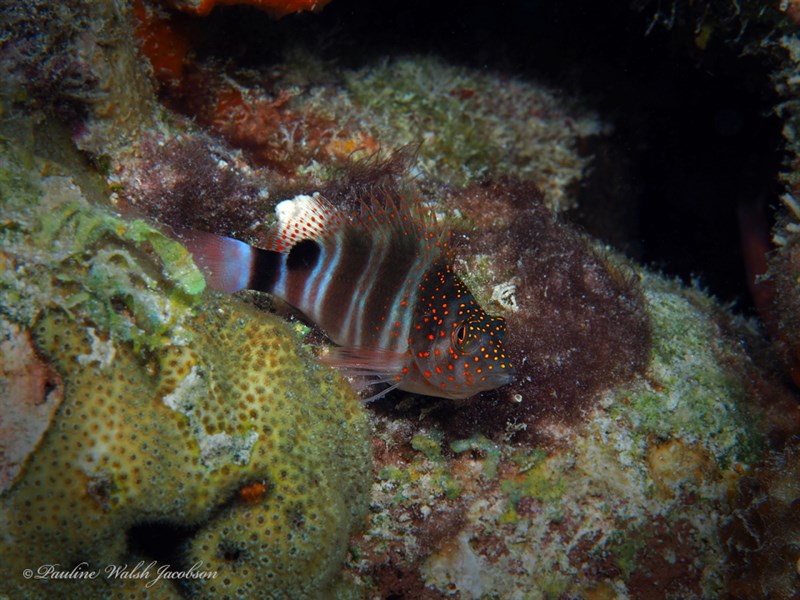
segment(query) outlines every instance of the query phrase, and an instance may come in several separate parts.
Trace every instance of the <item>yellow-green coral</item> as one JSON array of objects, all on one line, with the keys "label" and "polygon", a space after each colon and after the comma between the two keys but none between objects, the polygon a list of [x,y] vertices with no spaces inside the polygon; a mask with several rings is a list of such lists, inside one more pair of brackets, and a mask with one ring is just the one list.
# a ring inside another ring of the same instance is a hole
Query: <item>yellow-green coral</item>
[{"label": "yellow-green coral", "polygon": [[[78,589],[96,596],[122,584],[118,579],[101,577],[89,582],[52,582],[23,579],[23,569],[53,563],[69,566],[86,561],[90,570],[132,562],[126,536],[132,527],[145,523],[200,526],[181,553],[183,569],[201,560],[204,571],[217,571],[217,578],[193,580],[190,584],[202,597],[243,594],[253,586],[270,588],[276,595],[317,594],[330,585],[344,557],[348,536],[364,514],[369,473],[369,456],[364,415],[344,380],[299,352],[290,329],[277,319],[217,301],[188,323],[194,340],[192,347],[168,346],[144,360],[129,344],[117,344],[109,363],[81,360],[94,354],[95,332],[62,312],[47,311],[34,326],[35,341],[65,379],[66,396],[54,422],[18,483],[2,498],[0,508],[8,525],[1,538],[0,589],[9,593],[43,593],[75,597]],[[262,493],[254,497],[241,491],[253,482],[263,482]]]},{"label": "yellow-green coral", "polygon": [[[257,432],[260,441],[254,446],[254,459],[246,474],[247,481],[266,482],[267,490],[262,502],[230,503],[198,532],[189,545],[190,564],[199,560],[221,573],[220,579],[197,582],[203,596],[218,597],[222,594],[246,595],[254,589],[270,589],[279,597],[281,589],[314,597],[332,580],[341,563],[352,528],[364,515],[371,470],[365,414],[346,383],[338,375],[298,355],[290,328],[274,319],[245,324],[237,314],[220,315],[219,311],[208,311],[202,318],[202,329],[218,330],[222,335],[208,335],[199,352],[213,355],[219,344],[241,350],[220,352],[215,367],[225,373],[246,372],[248,378],[219,377],[210,388],[212,394],[240,399],[235,405],[213,404],[210,408],[194,406],[194,419],[202,437],[221,435],[236,424],[234,450]],[[278,334],[270,341],[253,334],[263,328]],[[230,554],[227,558],[221,556],[220,547]],[[227,323],[220,330],[215,322]]]},{"label": "yellow-green coral", "polygon": [[[5,145],[0,155],[0,191],[3,206],[0,310],[9,321],[29,330],[37,351],[63,379],[64,397],[50,425],[14,484],[0,495],[0,597],[177,597],[188,592],[200,598],[245,597],[255,588],[274,597],[321,597],[334,585],[347,550],[348,539],[365,515],[371,466],[365,414],[348,384],[335,372],[321,366],[300,345],[292,328],[281,320],[226,297],[200,294],[204,281],[181,247],[141,221],[129,222],[89,203],[73,178],[55,175],[36,180],[42,163],[17,160]],[[98,573],[92,578],[25,577],[25,569],[46,573],[46,565],[55,565],[56,572]],[[177,580],[158,579],[161,568],[204,576]],[[159,548],[144,543],[142,531],[158,531]],[[132,569],[142,560],[138,578],[111,573],[116,568]]]}]

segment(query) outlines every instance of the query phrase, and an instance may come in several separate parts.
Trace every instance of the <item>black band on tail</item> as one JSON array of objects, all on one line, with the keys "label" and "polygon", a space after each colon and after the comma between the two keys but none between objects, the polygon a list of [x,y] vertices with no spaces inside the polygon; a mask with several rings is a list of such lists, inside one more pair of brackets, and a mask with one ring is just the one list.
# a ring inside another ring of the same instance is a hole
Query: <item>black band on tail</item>
[{"label": "black band on tail", "polygon": [[282,255],[277,252],[257,248],[253,248],[252,267],[249,282],[247,288],[264,292],[271,292],[275,285],[282,267]]}]

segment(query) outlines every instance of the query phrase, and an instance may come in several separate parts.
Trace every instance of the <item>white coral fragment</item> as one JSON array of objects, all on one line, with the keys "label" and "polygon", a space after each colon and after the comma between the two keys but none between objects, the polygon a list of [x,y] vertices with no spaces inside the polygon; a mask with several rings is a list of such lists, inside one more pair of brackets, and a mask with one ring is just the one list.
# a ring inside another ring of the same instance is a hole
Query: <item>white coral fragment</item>
[{"label": "white coral fragment", "polygon": [[492,290],[490,301],[497,303],[501,307],[508,312],[513,313],[518,312],[519,308],[515,295],[516,291],[516,283],[514,279],[510,281],[501,283],[494,286]]},{"label": "white coral fragment", "polygon": [[164,395],[162,401],[165,406],[184,415],[188,419],[191,431],[199,449],[200,458],[204,465],[213,470],[228,464],[244,465],[249,462],[252,450],[259,437],[257,432],[252,430],[243,435],[237,435],[223,432],[210,434],[205,430],[199,408],[208,402],[209,393],[206,382],[197,366],[193,366],[190,372],[181,382],[172,393]]}]

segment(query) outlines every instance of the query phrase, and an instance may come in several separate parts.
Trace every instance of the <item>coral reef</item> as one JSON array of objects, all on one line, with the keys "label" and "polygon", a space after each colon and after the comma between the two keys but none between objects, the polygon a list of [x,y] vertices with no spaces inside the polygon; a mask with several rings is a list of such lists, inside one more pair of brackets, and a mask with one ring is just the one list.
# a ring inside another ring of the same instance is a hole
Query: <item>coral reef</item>
[{"label": "coral reef", "polygon": [[[190,116],[237,148],[241,148],[253,163],[271,168],[284,177],[318,186],[326,174],[320,167],[370,155],[380,149],[384,154],[422,141],[416,166],[429,190],[510,174],[535,184],[544,191],[547,205],[558,212],[574,207],[574,189],[590,161],[580,153],[580,141],[604,133],[604,125],[586,109],[565,102],[543,85],[462,69],[422,55],[354,69],[331,70],[306,53],[288,56],[279,76],[249,72],[220,73],[200,64],[184,77],[179,88],[166,93],[167,104]],[[314,74],[324,72],[322,80]]]},{"label": "coral reef", "polygon": [[[3,452],[4,491],[2,497],[2,593],[35,597],[68,597],[133,592],[131,579],[112,575],[105,569],[155,560],[138,581],[137,596],[152,581],[153,594],[177,594],[180,588],[199,597],[243,596],[249,589],[269,587],[275,597],[317,596],[334,586],[350,534],[365,515],[370,464],[365,415],[345,381],[298,349],[296,334],[276,317],[257,313],[238,302],[202,295],[203,281],[184,249],[141,221],[126,221],[88,203],[81,190],[59,164],[44,161],[10,142],[2,143],[3,267],[0,290],[5,327],[4,349],[13,344],[26,348],[23,328],[43,361],[60,376],[53,391],[41,383],[43,366],[34,361],[25,371],[3,358],[3,407],[20,443]],[[48,564],[100,575],[63,581],[23,577],[25,570]],[[160,568],[176,571],[199,574],[181,581],[157,581]],[[22,377],[32,383],[22,392],[8,392]],[[155,534],[160,542],[156,548],[146,540]],[[38,429],[16,426],[31,421]],[[14,360],[26,359],[17,348]]]},{"label": "coral reef", "polygon": [[555,211],[562,211],[574,206],[574,195],[570,189],[575,186],[588,167],[589,161],[579,153],[580,140],[603,133],[604,124],[587,109],[567,103],[545,87],[507,77],[485,75],[478,72],[446,65],[431,59],[416,57],[379,65],[371,65],[346,75],[346,85],[350,92],[349,102],[371,115],[371,135],[391,148],[422,140],[418,167],[427,178],[458,186],[492,177],[496,178],[511,174],[516,178],[530,181],[543,191],[546,204]]},{"label": "coral reef", "polygon": [[[613,128],[605,116],[553,86],[537,82],[528,71],[476,66],[484,54],[458,62],[419,49],[355,59],[325,56],[337,33],[322,38],[307,22],[332,13],[277,21],[247,8],[215,7],[211,21],[143,0],[107,4],[26,2],[0,8],[3,87],[0,91],[0,410],[0,596],[241,597],[525,597],[628,598],[791,597],[797,588],[797,444],[800,410],[759,330],[696,286],[680,284],[623,257],[564,221],[591,172],[614,159],[593,160]],[[483,305],[508,319],[508,342],[519,376],[512,385],[466,400],[442,402],[398,391],[364,409],[342,377],[318,364],[313,353],[326,343],[319,331],[278,317],[270,300],[251,292],[231,298],[214,295],[169,227],[198,228],[258,243],[270,228],[275,203],[296,193],[359,191],[365,167],[405,147],[417,150],[409,172],[395,172],[453,234],[455,266]],[[669,47],[712,64],[721,45],[778,54],[775,74],[793,167],[785,182],[797,188],[796,36],[790,10],[676,0],[672,4],[636,2],[641,36],[666,28],[678,43]],[[796,342],[796,216],[789,201],[775,231],[782,243],[771,264],[784,343],[790,355]],[[76,576],[25,579],[24,569],[53,563]],[[80,576],[111,565],[140,565],[141,576]],[[184,578],[154,581],[165,565]],[[213,1],[181,6],[208,13]],[[301,5],[280,1],[281,12]]]},{"label": "coral reef", "polygon": [[[798,233],[800,229],[800,135],[800,104],[797,100],[800,89],[797,72],[800,55],[797,3],[781,2],[769,9],[759,5],[711,1],[695,3],[678,0],[666,3],[641,0],[635,5],[651,18],[651,28],[666,27],[676,39],[692,40],[700,60],[709,65],[719,58],[719,48],[727,46],[737,49],[741,55],[761,57],[774,98],[770,107],[779,120],[785,148],[778,174],[785,187],[755,201],[764,210],[748,210],[740,221],[746,252],[751,252],[758,267],[748,273],[762,332],[771,339],[771,348],[764,353],[771,369],[781,369],[797,385],[800,380],[800,341],[798,335],[800,320],[800,290],[798,286]],[[734,509],[722,522],[721,535],[727,555],[725,596],[732,598],[797,598],[800,592],[800,549],[798,545],[797,482],[798,464],[795,405],[773,411],[767,403],[765,407],[771,433],[772,449],[767,458],[737,483]],[[763,215],[773,215],[772,236],[768,236],[769,218]]]}]

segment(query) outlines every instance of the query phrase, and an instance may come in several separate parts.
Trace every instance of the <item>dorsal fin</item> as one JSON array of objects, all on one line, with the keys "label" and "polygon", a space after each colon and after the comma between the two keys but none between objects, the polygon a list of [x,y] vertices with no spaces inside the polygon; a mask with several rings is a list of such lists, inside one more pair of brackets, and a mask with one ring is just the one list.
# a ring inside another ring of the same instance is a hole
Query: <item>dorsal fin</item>
[{"label": "dorsal fin", "polygon": [[266,241],[265,249],[288,254],[294,245],[301,241],[309,239],[323,244],[334,241],[339,234],[368,236],[374,240],[383,240],[388,243],[400,242],[398,249],[412,245],[427,255],[441,255],[449,252],[448,233],[437,227],[435,217],[423,209],[418,199],[408,199],[401,194],[389,192],[347,201],[334,205],[320,194],[307,195],[303,194],[278,203],[275,208],[277,223]]},{"label": "dorsal fin", "polygon": [[291,199],[285,200],[276,205],[275,210],[278,221],[267,241],[266,249],[287,254],[296,243],[305,239],[310,239],[319,241],[323,238],[333,236],[343,223],[343,215],[332,207],[320,194],[316,193],[312,196],[304,195],[298,195]]}]

